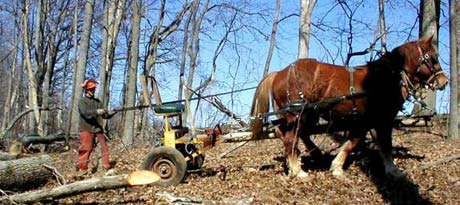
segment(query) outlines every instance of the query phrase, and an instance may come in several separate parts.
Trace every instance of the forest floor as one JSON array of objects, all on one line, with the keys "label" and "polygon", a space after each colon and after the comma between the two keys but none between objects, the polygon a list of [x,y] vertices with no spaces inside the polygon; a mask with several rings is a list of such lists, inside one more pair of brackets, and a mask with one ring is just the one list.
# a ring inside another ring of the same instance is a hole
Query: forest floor
[{"label": "forest floor", "polygon": [[[56,204],[238,204],[242,205],[249,204],[453,204],[460,204],[460,141],[451,141],[446,138],[447,130],[444,126],[432,127],[394,129],[393,138],[395,164],[406,173],[406,178],[395,180],[384,177],[383,167],[376,151],[368,146],[358,150],[349,158],[344,177],[340,178],[333,177],[328,169],[338,144],[325,135],[317,135],[313,137],[318,146],[328,152],[322,159],[310,159],[308,153],[302,152],[304,168],[309,175],[304,179],[288,178],[283,167],[284,155],[284,147],[279,139],[264,140],[256,142],[250,142],[220,159],[220,154],[228,150],[234,143],[220,144],[206,153],[206,158],[201,170],[188,173],[181,184],[172,187],[142,186],[86,193],[55,200]],[[126,150],[116,139],[109,142],[111,158],[116,162],[115,169],[117,173],[126,173],[139,168],[152,146],[145,142],[138,142],[132,147]],[[70,151],[50,154],[56,162],[56,167],[70,183],[80,179],[76,177],[75,164],[78,142],[73,140]],[[104,171],[99,171],[85,178],[104,176]],[[57,186],[54,182],[50,182],[45,187]],[[174,203],[167,196],[174,196]]]}]

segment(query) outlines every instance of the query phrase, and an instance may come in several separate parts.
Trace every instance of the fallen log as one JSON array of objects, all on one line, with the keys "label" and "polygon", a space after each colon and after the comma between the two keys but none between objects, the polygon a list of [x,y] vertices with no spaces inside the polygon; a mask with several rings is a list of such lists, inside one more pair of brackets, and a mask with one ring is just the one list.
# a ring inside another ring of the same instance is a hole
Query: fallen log
[{"label": "fallen log", "polygon": [[13,154],[2,152],[0,152],[0,161],[12,160],[17,159],[18,155],[17,154]]},{"label": "fallen log", "polygon": [[[233,133],[229,133],[222,136],[222,143],[230,143],[248,141],[254,141],[254,139],[252,139],[252,132],[237,132]],[[266,135],[265,135],[263,139],[273,139],[277,138],[275,134],[272,132],[271,132]]]},{"label": "fallen log", "polygon": [[24,147],[27,147],[32,144],[50,144],[59,141],[66,141],[66,135],[63,133],[54,133],[56,134],[51,134],[47,136],[33,135],[29,135],[25,136],[20,139],[21,142]]},{"label": "fallen log", "polygon": [[112,176],[106,176],[79,181],[69,184],[47,189],[30,192],[23,193],[19,194],[0,197],[0,204],[17,203],[21,204],[26,203],[30,203],[44,201],[49,201],[69,196],[87,192],[102,190],[121,188],[123,187],[141,185],[151,184],[159,180],[160,178],[157,174],[151,171],[143,170],[137,170],[129,174],[125,174]]},{"label": "fallen log", "polygon": [[6,161],[0,161],[0,189],[7,190],[21,190],[30,189],[41,185],[49,181],[53,176],[53,174],[50,170],[43,166],[44,165],[52,166],[53,162],[50,156],[46,155],[43,155],[38,157],[32,157]]}]

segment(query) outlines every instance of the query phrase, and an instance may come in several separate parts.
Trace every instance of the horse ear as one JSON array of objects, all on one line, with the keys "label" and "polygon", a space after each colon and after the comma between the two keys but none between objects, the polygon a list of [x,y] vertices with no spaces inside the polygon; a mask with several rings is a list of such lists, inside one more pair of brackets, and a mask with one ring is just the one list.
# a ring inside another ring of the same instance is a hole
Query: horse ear
[{"label": "horse ear", "polygon": [[428,37],[423,37],[421,40],[422,43],[425,43],[429,45],[430,43],[431,45],[434,35],[432,35]]}]

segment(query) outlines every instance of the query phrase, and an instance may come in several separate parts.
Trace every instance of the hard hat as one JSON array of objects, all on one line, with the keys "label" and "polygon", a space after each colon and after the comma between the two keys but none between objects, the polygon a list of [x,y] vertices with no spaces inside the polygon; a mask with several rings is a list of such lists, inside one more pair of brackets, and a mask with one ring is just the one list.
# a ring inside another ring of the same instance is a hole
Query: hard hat
[{"label": "hard hat", "polygon": [[96,87],[98,83],[97,81],[91,78],[86,80],[81,84],[81,87],[85,90],[89,90],[95,88],[96,88]]}]

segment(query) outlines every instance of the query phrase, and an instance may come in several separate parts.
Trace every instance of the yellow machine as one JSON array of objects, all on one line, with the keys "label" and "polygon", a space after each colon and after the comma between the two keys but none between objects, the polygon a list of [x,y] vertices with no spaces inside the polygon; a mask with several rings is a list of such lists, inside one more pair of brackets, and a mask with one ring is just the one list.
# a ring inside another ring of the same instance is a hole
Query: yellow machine
[{"label": "yellow machine", "polygon": [[[193,170],[200,169],[204,161],[205,156],[203,152],[215,146],[217,140],[217,136],[221,134],[221,130],[219,126],[209,130],[202,134],[190,134],[189,129],[182,124],[182,115],[186,107],[181,102],[175,103],[161,104],[161,99],[159,96],[154,79],[151,79],[152,85],[152,90],[156,96],[156,101],[159,103],[151,107],[155,115],[163,116],[163,128],[160,141],[160,146],[157,146],[148,153],[142,165],[143,169],[155,171],[162,179],[156,185],[164,186],[177,185],[182,181],[186,174],[187,170]],[[141,82],[143,86],[145,100],[150,106],[150,98],[146,94],[147,86],[146,77],[141,77]]]}]

